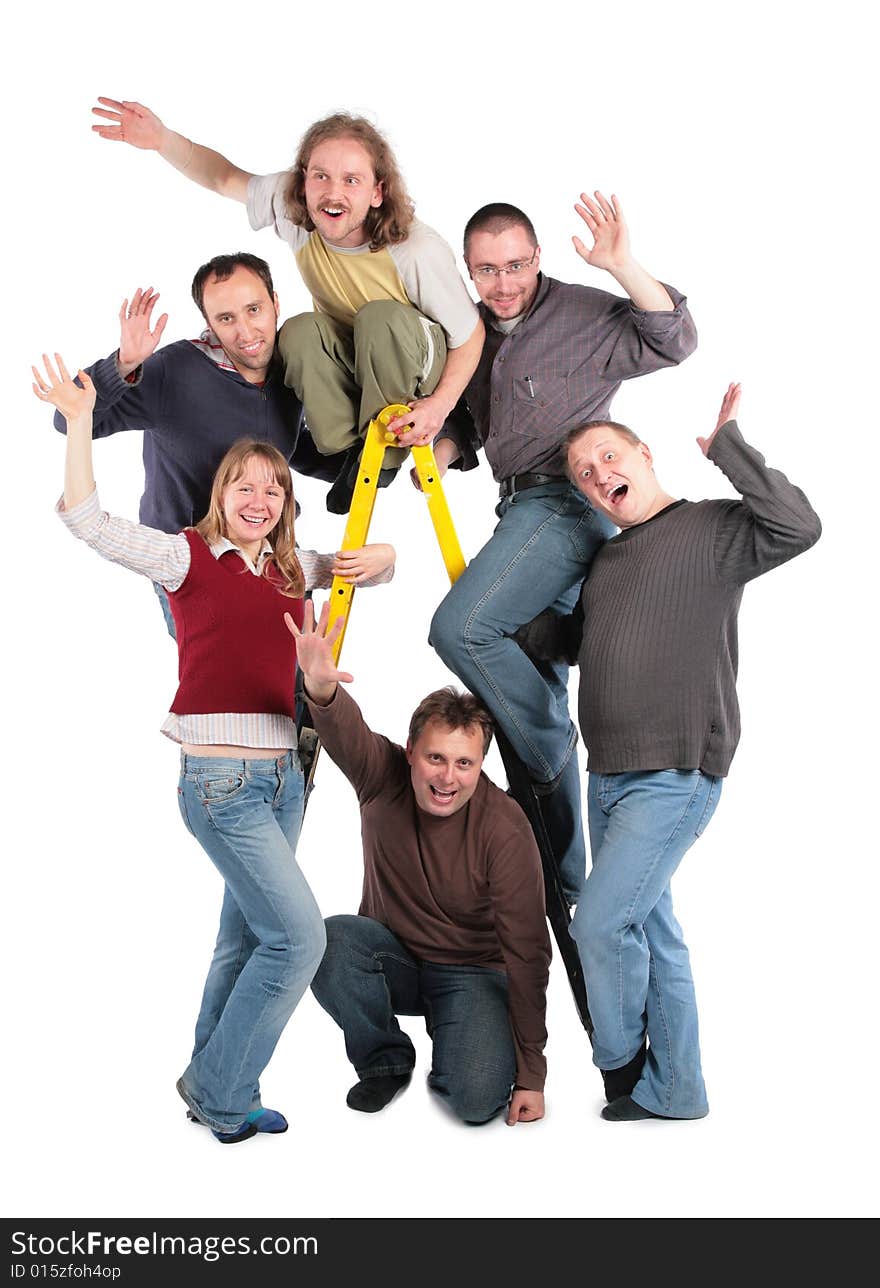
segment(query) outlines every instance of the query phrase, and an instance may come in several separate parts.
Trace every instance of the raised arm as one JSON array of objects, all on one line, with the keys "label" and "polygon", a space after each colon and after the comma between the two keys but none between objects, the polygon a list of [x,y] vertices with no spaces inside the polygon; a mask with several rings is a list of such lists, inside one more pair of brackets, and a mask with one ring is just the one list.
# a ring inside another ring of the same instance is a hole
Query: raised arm
[{"label": "raised arm", "polygon": [[333,646],[343,626],[343,619],[338,617],[328,633],[327,626],[329,615],[329,604],[325,604],[316,625],[313,605],[310,599],[305,605],[302,629],[298,628],[289,612],[284,614],[285,623],[296,641],[298,663],[302,672],[307,696],[319,706],[326,706],[331,702],[336,692],[338,682],[350,683],[354,678],[351,674],[337,669],[332,652]]},{"label": "raised arm", "polygon": [[628,230],[620,202],[613,193],[609,201],[597,190],[591,199],[586,193],[581,193],[581,203],[575,203],[575,209],[592,234],[593,244],[589,249],[577,235],[572,238],[577,253],[587,263],[610,273],[638,308],[648,311],[674,311],[675,305],[665,287],[638,264],[632,257]]},{"label": "raised arm", "polygon": [[157,348],[168,320],[168,314],[163,314],[158,318],[155,328],[151,327],[153,310],[160,296],[150,287],[143,290],[138,286],[130,300],[124,299],[119,312],[120,330],[120,342],[117,359],[117,370],[123,380],[139,367]]},{"label": "raised arm", "polygon": [[247,185],[252,175],[236,166],[219,153],[167,128],[150,109],[138,103],[99,97],[97,102],[103,106],[92,108],[94,114],[104,119],[108,124],[94,124],[91,129],[103,139],[126,143],[138,149],[157,151],[164,160],[189,179],[221,195],[243,203],[247,202]]},{"label": "raised arm", "polygon": [[718,432],[726,423],[737,419],[741,396],[741,385],[737,383],[731,383],[724,395],[714,430],[710,435],[703,437],[698,436],[696,440],[704,455],[708,457],[709,450]]},{"label": "raised arm", "polygon": [[741,496],[741,501],[728,501],[718,519],[714,544],[715,567],[719,577],[736,585],[740,585],[778,566],[806,550],[816,542],[821,534],[821,523],[802,490],[791,482],[782,472],[767,465],[761,453],[744,441],[734,415],[739,409],[740,385],[731,384],[725,394],[714,431],[708,436],[697,440],[703,453],[720,468]]},{"label": "raised arm", "polygon": [[91,495],[95,488],[92,464],[92,414],[96,396],[94,386],[88,375],[81,369],[77,374],[80,384],[76,384],[68,372],[61,356],[55,353],[55,367],[47,355],[43,354],[45,378],[35,365],[31,367],[34,378],[33,391],[41,401],[51,403],[61,412],[67,422],[67,439],[64,490],[65,509],[70,510]]}]

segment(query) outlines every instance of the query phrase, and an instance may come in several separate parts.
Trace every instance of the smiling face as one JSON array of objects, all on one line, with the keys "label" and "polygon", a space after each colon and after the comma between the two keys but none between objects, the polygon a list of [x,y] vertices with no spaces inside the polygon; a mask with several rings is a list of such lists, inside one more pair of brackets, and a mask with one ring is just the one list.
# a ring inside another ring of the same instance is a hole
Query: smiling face
[{"label": "smiling face", "polygon": [[219,281],[215,276],[205,284],[203,294],[203,309],[206,321],[217,337],[228,359],[243,378],[250,383],[263,383],[274,351],[279,309],[277,295],[271,295],[262,279],[249,269],[239,264],[228,278]]},{"label": "smiling face", "polygon": [[[528,310],[537,292],[540,257],[540,247],[536,246],[523,225],[514,225],[497,234],[484,231],[471,233],[466,249],[466,260],[470,274],[481,300],[494,315],[503,320],[513,319]],[[484,279],[474,272],[485,267],[500,269],[523,266],[518,273],[505,272]]]},{"label": "smiling face", "polygon": [[660,486],[654,474],[652,456],[647,444],[632,441],[608,425],[599,425],[587,430],[573,441],[568,448],[568,465],[572,480],[595,508],[606,515],[622,529],[644,522],[672,501]]},{"label": "smiling face", "polygon": [[477,789],[484,755],[484,731],[477,725],[452,729],[443,721],[434,719],[428,721],[414,743],[407,742],[406,755],[411,771],[411,781],[418,808],[429,814],[440,817],[453,814],[465,806]]},{"label": "smiling face", "polygon": [[255,560],[265,538],[269,536],[280,518],[285,498],[285,490],[268,461],[258,456],[251,456],[245,461],[242,473],[228,484],[222,494],[222,509],[227,537]]},{"label": "smiling face", "polygon": [[350,136],[325,140],[314,148],[305,167],[304,195],[309,217],[322,238],[331,245],[345,248],[363,245],[369,240],[363,226],[369,211],[382,205],[383,195],[382,182],[377,182],[370,154],[364,146]]}]

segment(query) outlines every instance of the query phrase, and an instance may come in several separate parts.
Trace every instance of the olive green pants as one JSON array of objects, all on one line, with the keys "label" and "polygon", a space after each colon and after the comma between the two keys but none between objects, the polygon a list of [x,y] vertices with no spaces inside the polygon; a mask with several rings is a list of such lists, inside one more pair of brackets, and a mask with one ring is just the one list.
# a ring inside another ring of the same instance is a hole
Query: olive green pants
[{"label": "olive green pants", "polygon": [[[388,300],[369,301],[356,315],[351,329],[318,312],[302,314],[284,321],[277,344],[285,369],[285,384],[292,388],[303,403],[306,421],[317,450],[327,456],[347,449],[361,439],[369,422],[388,404],[408,402],[431,393],[439,381],[447,356],[445,333],[439,324],[431,322],[428,329],[415,307]],[[387,467],[399,464],[408,455],[405,449],[388,449],[384,460]]]}]

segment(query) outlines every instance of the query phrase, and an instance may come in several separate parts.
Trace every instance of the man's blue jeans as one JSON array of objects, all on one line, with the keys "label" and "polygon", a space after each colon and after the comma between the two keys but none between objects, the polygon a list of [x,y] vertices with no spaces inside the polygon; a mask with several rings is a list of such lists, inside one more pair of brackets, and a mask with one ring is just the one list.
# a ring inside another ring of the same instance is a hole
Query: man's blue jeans
[{"label": "man's blue jeans", "polygon": [[318,968],[325,945],[323,920],[314,897],[294,858],[303,812],[303,777],[295,751],[284,756],[241,760],[183,755],[178,799],[185,824],[205,850],[226,883],[219,932],[198,1018],[192,1060],[178,1083],[179,1092],[198,1118],[218,1131],[235,1131],[251,1110],[259,1107],[259,1079],[289,1018]]},{"label": "man's blue jeans", "polygon": [[721,792],[722,779],[689,769],[589,775],[588,796],[592,866],[571,925],[584,970],[590,1013],[594,1023],[593,1062],[602,1070],[619,1068],[634,1058],[647,1035],[648,1054],[642,1075],[631,1096],[639,1105],[659,1115],[677,1118],[702,1118],[709,1110],[701,1071],[696,1001],[687,948],[672,909],[670,881],[684,855],[711,820]]},{"label": "man's blue jeans", "polygon": [[525,490],[501,501],[496,510],[500,520],[490,540],[466,568],[435,613],[430,630],[430,642],[446,665],[485,703],[535,782],[555,787],[541,802],[567,896],[575,903],[584,878],[585,858],[580,796],[580,778],[575,750],[577,734],[569,714],[566,665],[532,662],[512,637],[516,630],[550,606],[563,614],[573,610],[579,587],[599,546],[615,531],[608,520],[595,512],[575,488],[563,481]]},{"label": "man's blue jeans", "polygon": [[361,1079],[382,1075],[408,1073],[415,1065],[414,1045],[396,1022],[396,1014],[424,1015],[433,1044],[432,1067],[428,1082],[459,1118],[474,1125],[486,1122],[506,1107],[515,1074],[515,1058],[509,1018],[506,976],[503,971],[468,965],[445,965],[416,960],[385,925],[364,916],[342,915],[326,919],[327,950],[311,986],[317,1000],[343,1030],[347,1054]]}]

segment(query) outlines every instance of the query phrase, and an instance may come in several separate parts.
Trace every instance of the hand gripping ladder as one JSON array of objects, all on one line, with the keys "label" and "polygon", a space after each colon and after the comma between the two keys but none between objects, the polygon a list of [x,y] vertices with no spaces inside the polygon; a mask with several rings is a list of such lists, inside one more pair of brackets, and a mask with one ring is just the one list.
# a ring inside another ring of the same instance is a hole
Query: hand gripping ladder
[{"label": "hand gripping ladder", "polygon": [[[508,780],[510,793],[524,811],[533,830],[542,860],[547,915],[568,976],[578,1014],[588,1034],[592,1031],[582,970],[575,943],[569,934],[570,912],[535,792],[525,769],[501,731],[496,728],[496,738]],[[366,544],[376,496],[378,479],[386,447],[397,444],[397,438],[387,428],[389,421],[409,411],[408,407],[395,404],[387,407],[369,424],[341,549],[356,549]],[[429,511],[450,581],[454,583],[465,568],[465,562],[445,497],[431,446],[415,446],[411,451],[421,488],[427,499]],[[335,576],[330,593],[329,627],[341,616],[344,623],[334,647],[334,660],[338,662],[356,587]],[[308,773],[306,800],[313,784],[318,746],[314,731],[305,726],[302,732],[306,742],[306,760],[311,760]],[[314,750],[309,754],[308,743],[310,735]]]}]

